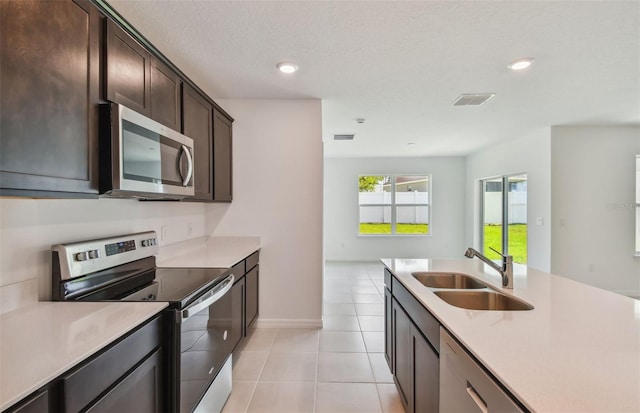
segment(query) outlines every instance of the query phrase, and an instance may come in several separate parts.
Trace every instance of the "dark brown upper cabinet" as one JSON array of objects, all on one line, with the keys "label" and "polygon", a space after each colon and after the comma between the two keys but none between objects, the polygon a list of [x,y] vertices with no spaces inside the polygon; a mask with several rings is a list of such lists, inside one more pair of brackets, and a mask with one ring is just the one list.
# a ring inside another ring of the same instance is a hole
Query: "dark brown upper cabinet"
[{"label": "dark brown upper cabinet", "polygon": [[219,110],[214,109],[213,134],[213,163],[214,191],[213,200],[221,202],[232,202],[232,120]]},{"label": "dark brown upper cabinet", "polygon": [[107,26],[107,39],[106,94],[107,100],[121,104],[147,116],[168,127],[179,131],[181,124],[181,102],[180,98],[181,80],[177,74],[164,64],[153,57],[151,53],[114,22],[108,19]]},{"label": "dark brown upper cabinet", "polygon": [[100,79],[100,52],[103,15],[89,1],[0,1],[0,83],[3,89],[0,98],[0,194],[9,195],[77,197],[96,196],[98,192],[98,111]]},{"label": "dark brown upper cabinet", "polygon": [[106,64],[106,94],[107,100],[121,104],[147,116],[151,117],[151,54],[113,21],[107,19]]},{"label": "dark brown upper cabinet", "polygon": [[151,98],[151,118],[176,131],[180,131],[181,125],[181,80],[179,76],[165,65],[155,59],[151,59],[151,88],[150,92]]},{"label": "dark brown upper cabinet", "polygon": [[182,133],[194,140],[194,175],[195,195],[187,200],[213,201],[212,152],[213,126],[213,105],[203,96],[188,85],[184,84],[182,97],[183,103],[183,126]]}]

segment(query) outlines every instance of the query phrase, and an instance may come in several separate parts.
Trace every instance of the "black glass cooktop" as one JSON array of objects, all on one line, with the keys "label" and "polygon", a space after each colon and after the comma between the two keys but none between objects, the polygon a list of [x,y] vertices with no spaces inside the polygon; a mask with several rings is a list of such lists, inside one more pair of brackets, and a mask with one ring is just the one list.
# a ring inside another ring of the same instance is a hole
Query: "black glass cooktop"
[{"label": "black glass cooktop", "polygon": [[155,273],[155,281],[158,287],[157,294],[154,301],[164,301],[177,304],[179,303],[181,308],[187,305],[196,299],[205,292],[220,282],[230,274],[230,268],[156,268]]}]

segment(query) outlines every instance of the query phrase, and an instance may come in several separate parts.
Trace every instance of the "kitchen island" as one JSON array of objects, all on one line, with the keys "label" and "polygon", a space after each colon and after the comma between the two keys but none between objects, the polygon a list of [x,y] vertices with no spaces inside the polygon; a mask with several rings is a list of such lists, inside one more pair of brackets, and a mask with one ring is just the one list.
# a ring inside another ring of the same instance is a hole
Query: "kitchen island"
[{"label": "kitchen island", "polygon": [[[382,259],[383,263],[395,277],[484,368],[526,409],[537,412],[640,412],[640,301],[571,280],[514,264],[514,288],[510,290],[502,289],[498,272],[478,260]],[[489,311],[469,310],[449,305],[412,276],[413,272],[454,272],[468,274],[490,285],[497,290],[530,303],[535,309],[527,311]]]}]

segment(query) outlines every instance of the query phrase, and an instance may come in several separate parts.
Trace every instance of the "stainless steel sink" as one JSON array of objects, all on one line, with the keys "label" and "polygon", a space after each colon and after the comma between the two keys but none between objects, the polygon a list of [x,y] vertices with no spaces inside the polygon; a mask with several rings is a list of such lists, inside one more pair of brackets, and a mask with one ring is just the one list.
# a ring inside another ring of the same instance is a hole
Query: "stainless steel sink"
[{"label": "stainless steel sink", "polygon": [[411,275],[424,285],[431,288],[454,289],[479,289],[486,288],[487,285],[467,275],[459,273],[439,272],[416,272]]},{"label": "stainless steel sink", "polygon": [[437,296],[449,304],[459,307],[472,310],[516,311],[527,310],[533,310],[533,306],[525,302],[503,294],[494,291],[482,290],[484,291],[443,290],[434,292]]}]

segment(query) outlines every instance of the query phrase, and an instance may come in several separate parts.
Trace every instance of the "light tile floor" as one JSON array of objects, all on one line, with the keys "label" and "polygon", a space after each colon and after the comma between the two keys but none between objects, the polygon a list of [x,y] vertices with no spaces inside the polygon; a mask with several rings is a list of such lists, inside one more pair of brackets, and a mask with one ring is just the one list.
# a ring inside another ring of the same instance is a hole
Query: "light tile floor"
[{"label": "light tile floor", "polygon": [[234,354],[233,391],[222,413],[404,413],[403,409],[384,356],[384,335],[383,266],[377,262],[325,262],[323,310],[324,329],[254,329],[239,351]]}]

